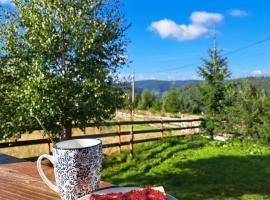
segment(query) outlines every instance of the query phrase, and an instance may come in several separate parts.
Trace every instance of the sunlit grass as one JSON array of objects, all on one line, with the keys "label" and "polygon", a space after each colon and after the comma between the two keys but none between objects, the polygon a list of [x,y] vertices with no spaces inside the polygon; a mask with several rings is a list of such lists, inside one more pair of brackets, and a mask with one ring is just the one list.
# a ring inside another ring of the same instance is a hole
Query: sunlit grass
[{"label": "sunlit grass", "polygon": [[167,192],[180,199],[263,199],[270,199],[270,147],[265,146],[258,144],[253,144],[248,142],[232,141],[224,143],[220,142],[210,142],[201,137],[196,137],[192,140],[187,138],[167,139],[159,142],[141,145],[136,146],[135,156],[132,160],[127,153],[105,157],[104,160],[102,175],[104,180],[123,186],[156,186],[163,185]]}]

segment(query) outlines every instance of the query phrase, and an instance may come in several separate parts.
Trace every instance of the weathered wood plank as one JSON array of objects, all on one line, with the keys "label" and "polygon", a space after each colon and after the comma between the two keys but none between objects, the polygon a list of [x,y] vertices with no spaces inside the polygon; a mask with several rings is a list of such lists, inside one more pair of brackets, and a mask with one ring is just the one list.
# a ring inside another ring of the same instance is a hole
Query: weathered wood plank
[{"label": "weathered wood plank", "polygon": [[[32,169],[35,165],[34,163],[30,163],[18,162],[20,163],[5,164],[1,164],[0,169],[1,170],[0,177],[0,187],[1,195],[6,199],[49,199],[47,200],[59,199],[58,195],[49,189],[37,175],[37,171]],[[31,168],[27,168],[28,165]]]}]

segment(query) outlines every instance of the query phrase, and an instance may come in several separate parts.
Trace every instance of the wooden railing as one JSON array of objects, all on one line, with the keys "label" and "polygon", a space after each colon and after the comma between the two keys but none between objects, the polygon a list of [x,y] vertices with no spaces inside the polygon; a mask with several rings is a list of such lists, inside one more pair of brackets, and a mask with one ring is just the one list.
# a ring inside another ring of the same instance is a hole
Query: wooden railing
[{"label": "wooden railing", "polygon": [[[106,122],[97,124],[93,123],[89,123],[88,127],[112,127],[114,126],[118,128],[116,132],[103,133],[92,135],[87,135],[73,136],[72,139],[87,138],[98,138],[113,137],[118,136],[118,142],[114,143],[102,144],[103,148],[118,147],[121,152],[121,147],[133,143],[135,144],[159,140],[159,139],[163,137],[165,131],[175,131],[180,130],[197,129],[201,127],[200,125],[193,125],[193,122],[200,122],[204,119],[198,118],[200,119],[190,119],[168,120],[163,120],[141,121],[126,121]],[[131,141],[127,141],[121,142],[121,136],[130,135],[131,131],[121,131],[121,126],[126,125],[134,126],[135,125],[144,125],[147,124],[160,124],[160,129],[135,130],[131,133],[135,135],[139,134],[154,133],[161,133],[161,137],[151,138]],[[3,148],[23,146],[43,144],[48,144],[49,150],[50,151],[51,140],[47,139],[37,139],[35,140],[31,140],[11,142],[4,142],[0,143],[0,149]],[[182,127],[179,125],[173,125],[178,127],[165,128],[164,124],[168,124],[171,123],[189,123],[189,126]],[[183,134],[184,136],[188,134]],[[73,127],[76,128],[78,127]]]}]

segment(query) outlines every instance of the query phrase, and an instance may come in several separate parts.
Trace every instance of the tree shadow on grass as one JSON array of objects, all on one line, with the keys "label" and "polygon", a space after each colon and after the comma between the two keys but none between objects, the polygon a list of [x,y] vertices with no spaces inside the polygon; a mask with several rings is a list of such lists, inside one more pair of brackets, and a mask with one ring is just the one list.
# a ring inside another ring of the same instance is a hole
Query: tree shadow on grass
[{"label": "tree shadow on grass", "polygon": [[190,200],[207,199],[240,199],[245,195],[250,195],[248,199],[253,199],[251,195],[260,195],[264,197],[263,199],[270,199],[270,156],[245,156],[241,157],[235,156],[219,156],[206,159],[173,163],[172,168],[167,170],[161,174],[150,172],[146,174],[139,174],[128,176],[128,175],[123,178],[113,178],[114,184],[119,184],[125,186],[129,185],[140,186],[144,186],[163,185],[168,193],[169,193],[180,199]]},{"label": "tree shadow on grass", "polygon": [[[135,167],[134,164],[136,162],[144,162],[144,165],[143,174],[147,173],[152,168],[155,166],[157,166],[161,163],[172,158],[176,153],[190,149],[197,149],[201,148],[206,144],[202,142],[193,144],[193,143],[186,145],[187,144],[181,142],[177,142],[177,145],[181,144],[185,144],[185,146],[177,146],[178,148],[169,151],[164,157],[158,156],[158,158],[156,158],[154,157],[160,153],[164,153],[166,150],[171,148],[169,145],[165,147],[158,150],[153,151],[152,150],[150,154],[147,154],[147,156],[141,160],[142,158],[140,157],[139,156],[137,161],[136,154],[135,155],[135,160],[133,160],[134,162],[126,164],[125,166],[120,168],[119,170],[112,172],[110,172],[110,177],[112,177],[121,173],[123,173],[129,170],[130,169]],[[104,168],[108,167],[108,166],[116,163],[116,165],[122,163],[119,161],[115,161],[117,162],[111,161],[104,163],[103,166]],[[140,167],[142,166],[138,166],[136,167]],[[154,159],[154,160],[152,159],[153,157]],[[147,162],[150,161],[149,163]]]}]

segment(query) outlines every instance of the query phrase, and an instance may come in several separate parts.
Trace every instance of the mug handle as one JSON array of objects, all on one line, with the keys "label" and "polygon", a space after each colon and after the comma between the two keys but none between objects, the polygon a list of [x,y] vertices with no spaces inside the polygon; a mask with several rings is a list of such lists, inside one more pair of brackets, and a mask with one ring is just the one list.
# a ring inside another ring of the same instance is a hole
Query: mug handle
[{"label": "mug handle", "polygon": [[44,173],[43,169],[42,168],[41,163],[42,159],[46,158],[50,160],[50,161],[54,166],[54,157],[50,155],[44,154],[40,156],[39,157],[37,161],[37,168],[38,172],[42,179],[47,185],[47,186],[55,192],[58,193],[58,189],[56,185],[55,185],[48,179]]}]

